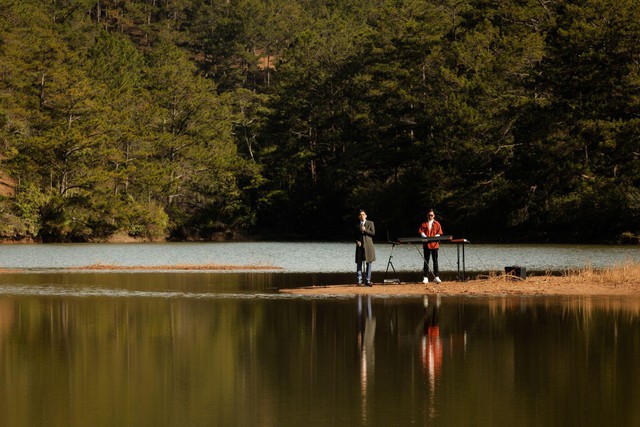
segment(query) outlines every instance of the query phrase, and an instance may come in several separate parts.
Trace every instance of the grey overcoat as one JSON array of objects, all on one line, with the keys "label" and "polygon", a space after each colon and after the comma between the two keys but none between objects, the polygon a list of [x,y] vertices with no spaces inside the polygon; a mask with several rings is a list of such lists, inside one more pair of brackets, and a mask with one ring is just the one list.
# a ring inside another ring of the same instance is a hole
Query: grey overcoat
[{"label": "grey overcoat", "polygon": [[375,250],[372,237],[375,236],[375,227],[373,221],[365,220],[364,227],[365,225],[365,230],[363,233],[360,229],[360,222],[357,223],[355,234],[356,242],[361,242],[360,246],[356,245],[355,262],[358,263],[363,261],[370,262],[374,262],[376,259]]}]

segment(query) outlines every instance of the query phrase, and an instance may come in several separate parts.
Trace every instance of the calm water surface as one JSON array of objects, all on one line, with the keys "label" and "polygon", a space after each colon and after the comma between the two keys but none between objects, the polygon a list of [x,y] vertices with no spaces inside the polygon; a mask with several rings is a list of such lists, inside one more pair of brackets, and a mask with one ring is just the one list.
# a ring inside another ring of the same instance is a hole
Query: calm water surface
[{"label": "calm water surface", "polygon": [[[41,269],[56,269],[100,264],[130,266],[148,266],[186,264],[264,265],[282,269],[286,272],[350,272],[354,270],[354,245],[350,243],[333,243],[311,242],[298,243],[280,242],[226,242],[220,243],[61,244],[0,245],[0,268]],[[491,245],[470,243],[464,246],[466,268],[471,271],[501,270],[506,266],[519,265],[531,270],[543,271],[577,267],[602,267],[631,260],[640,261],[640,249],[636,246],[562,245]],[[378,261],[374,265],[374,271],[384,271],[391,256],[392,263],[396,270],[403,272],[420,270],[422,266],[420,247],[413,245],[393,245],[377,242],[376,247]],[[440,256],[440,270],[452,272],[458,270],[458,245],[446,243],[441,245]]]},{"label": "calm water surface", "polygon": [[[493,426],[498,425],[631,426],[640,424],[640,408],[636,399],[640,390],[640,300],[619,298],[439,298],[381,298],[353,297],[324,300],[263,293],[229,295],[208,292],[200,277],[192,287],[184,277],[176,284],[188,288],[173,295],[154,283],[156,278],[138,274],[140,292],[100,294],[68,292],[77,287],[78,274],[56,294],[56,284],[30,285],[31,292],[0,295],[0,425],[96,426],[193,426],[460,425]],[[89,276],[82,286],[92,288]]]},{"label": "calm water surface", "polygon": [[[0,275],[0,426],[310,426],[422,425],[435,426],[558,425],[567,426],[640,426],[640,306],[640,297],[524,297],[464,298],[429,296],[407,298],[346,297],[325,299],[281,295],[277,289],[317,283],[349,283],[353,278],[350,244],[309,244],[251,245],[239,244],[81,245],[26,245],[0,246],[1,266],[28,270]],[[636,258],[634,248],[592,247],[499,247],[475,248],[480,271],[504,264],[522,264],[542,269],[606,265]],[[69,272],[56,269],[93,264],[152,265],[223,263],[232,264],[259,264],[270,261],[286,272],[141,272],[119,273]],[[405,246],[406,253],[395,249],[393,261],[402,274],[414,275],[416,250]],[[387,261],[389,248],[379,244],[378,275]]]}]

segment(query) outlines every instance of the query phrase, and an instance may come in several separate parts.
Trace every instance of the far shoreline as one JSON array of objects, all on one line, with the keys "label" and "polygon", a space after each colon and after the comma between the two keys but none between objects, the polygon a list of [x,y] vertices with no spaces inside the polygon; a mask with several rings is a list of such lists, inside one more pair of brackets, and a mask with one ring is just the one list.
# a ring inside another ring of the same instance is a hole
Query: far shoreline
[{"label": "far shoreline", "polygon": [[151,272],[174,271],[251,271],[259,270],[262,271],[283,271],[282,267],[270,265],[234,265],[212,264],[186,264],[164,265],[137,265],[133,266],[121,265],[99,264],[92,264],[94,265],[53,268],[33,269],[26,269],[14,268],[0,269],[0,274],[5,273],[30,273],[36,271],[77,272],[133,272],[140,271]]}]

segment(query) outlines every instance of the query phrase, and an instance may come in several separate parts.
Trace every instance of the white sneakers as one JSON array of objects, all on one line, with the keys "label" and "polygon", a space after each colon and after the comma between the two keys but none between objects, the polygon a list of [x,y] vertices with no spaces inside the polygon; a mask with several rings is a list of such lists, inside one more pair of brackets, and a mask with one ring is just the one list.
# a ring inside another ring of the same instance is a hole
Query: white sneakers
[{"label": "white sneakers", "polygon": [[440,278],[436,276],[434,279],[434,282],[437,283],[441,283],[441,279]]},{"label": "white sneakers", "polygon": [[[437,283],[441,283],[441,279],[437,276],[434,278],[434,282]],[[429,282],[428,277],[423,277],[423,283],[427,283]]]},{"label": "white sneakers", "polygon": [[429,282],[428,277],[424,277],[423,279],[423,283],[427,283]]}]

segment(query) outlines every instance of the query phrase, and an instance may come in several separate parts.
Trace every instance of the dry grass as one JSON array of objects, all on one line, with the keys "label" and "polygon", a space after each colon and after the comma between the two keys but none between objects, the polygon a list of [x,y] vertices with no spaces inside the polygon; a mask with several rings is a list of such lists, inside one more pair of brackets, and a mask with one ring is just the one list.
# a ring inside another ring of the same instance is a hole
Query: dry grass
[{"label": "dry grass", "polygon": [[580,269],[571,269],[566,271],[564,275],[565,277],[601,284],[615,284],[640,283],[640,263],[629,261],[602,269],[595,269],[591,267],[587,267]]},{"label": "dry grass", "polygon": [[[623,263],[601,269],[597,269],[592,267],[574,268],[564,270],[560,275],[549,271],[544,274],[535,276],[529,276],[529,278],[552,278],[561,277],[568,281],[576,281],[600,284],[640,283],[640,263],[631,261],[628,261]],[[494,271],[485,276],[479,276],[478,279],[486,280],[490,282],[519,281],[524,281],[529,279],[523,279],[514,275]]]}]

